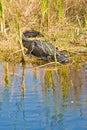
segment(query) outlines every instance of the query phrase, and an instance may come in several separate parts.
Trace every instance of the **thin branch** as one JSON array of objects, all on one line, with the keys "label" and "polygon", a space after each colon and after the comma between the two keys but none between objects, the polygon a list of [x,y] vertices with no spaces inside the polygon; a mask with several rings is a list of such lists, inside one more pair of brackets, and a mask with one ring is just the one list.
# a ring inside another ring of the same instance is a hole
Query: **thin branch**
[{"label": "thin branch", "polygon": [[[22,51],[22,49],[21,49],[19,50],[18,50],[10,54],[11,55],[15,54]],[[24,50],[24,49],[23,48],[23,50]]]}]

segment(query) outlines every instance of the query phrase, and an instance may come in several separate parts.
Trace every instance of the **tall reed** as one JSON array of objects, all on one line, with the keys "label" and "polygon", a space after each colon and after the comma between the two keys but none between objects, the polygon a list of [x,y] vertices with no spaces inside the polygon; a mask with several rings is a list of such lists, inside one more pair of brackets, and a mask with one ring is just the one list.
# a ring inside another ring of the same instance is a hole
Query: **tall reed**
[{"label": "tall reed", "polygon": [[84,21],[86,29],[87,29],[87,17],[85,13],[84,15]]},{"label": "tall reed", "polygon": [[4,33],[5,31],[5,20],[4,9],[3,0],[0,0],[0,11],[1,23],[0,22],[1,26],[1,32]]},{"label": "tall reed", "polygon": [[41,11],[41,15],[42,17],[41,22],[41,26],[43,26],[44,25],[48,27],[48,0],[42,0],[40,1]]},{"label": "tall reed", "polygon": [[22,62],[25,62],[25,56],[23,47],[22,42],[22,36],[20,28],[19,24],[20,26],[19,20],[17,15],[15,22],[17,35],[18,41],[18,42],[20,46],[22,54]]},{"label": "tall reed", "polygon": [[55,0],[53,1],[54,5],[54,11],[53,12],[55,13],[56,17],[55,18],[57,22],[58,20],[61,24],[63,17],[63,2],[62,1],[64,0]]},{"label": "tall reed", "polygon": [[77,14],[77,18],[78,24],[81,30],[82,30],[82,24],[80,19]]},{"label": "tall reed", "polygon": [[59,22],[62,22],[63,16],[63,7],[62,3],[63,5],[62,0],[58,0],[57,3],[58,1],[58,10]]}]

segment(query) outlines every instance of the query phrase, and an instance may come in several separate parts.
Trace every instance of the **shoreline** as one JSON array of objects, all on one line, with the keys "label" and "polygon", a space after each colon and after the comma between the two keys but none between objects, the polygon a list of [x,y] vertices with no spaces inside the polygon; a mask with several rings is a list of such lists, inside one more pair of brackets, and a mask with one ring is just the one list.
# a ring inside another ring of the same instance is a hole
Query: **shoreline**
[{"label": "shoreline", "polygon": [[[2,44],[4,43],[0,44],[0,61],[4,61],[16,63],[20,63],[22,59],[22,53],[20,48],[18,44],[19,43],[15,43],[11,44],[10,41],[8,46],[7,42],[5,45],[5,41],[4,44]],[[59,49],[61,52],[65,52],[69,54],[69,61],[70,63],[74,61],[75,62],[82,62],[80,61],[85,62],[87,61],[87,47],[83,47],[75,46],[72,47],[72,46],[66,49],[63,49],[66,47],[62,46],[64,47],[60,47]],[[41,62],[43,63],[43,61],[38,59],[38,58],[34,56],[30,57],[25,55],[25,59],[26,63],[32,62],[31,63],[35,62],[40,63],[38,62],[42,63]],[[25,48],[24,51],[26,52]]]}]

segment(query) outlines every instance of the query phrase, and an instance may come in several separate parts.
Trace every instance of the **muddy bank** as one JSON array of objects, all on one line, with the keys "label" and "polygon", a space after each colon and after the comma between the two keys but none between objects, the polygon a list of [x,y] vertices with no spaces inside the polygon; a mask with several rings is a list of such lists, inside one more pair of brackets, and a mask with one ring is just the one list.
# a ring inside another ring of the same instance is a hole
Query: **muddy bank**
[{"label": "muddy bank", "polygon": [[[14,39],[7,38],[3,38],[2,40],[1,38],[0,45],[0,60],[5,61],[7,61],[15,63],[20,63],[22,60],[22,53],[19,43]],[[85,62],[87,61],[87,47],[85,46],[82,45],[84,44],[76,44],[78,45],[68,42],[65,44],[64,43],[66,42],[63,42],[61,43],[61,40],[57,42],[61,44],[58,44],[56,43],[57,41],[56,42],[52,42],[55,47],[58,47],[59,51],[67,53],[69,56],[69,63]],[[44,64],[45,62],[41,60],[34,56],[30,57],[25,55],[25,61],[27,62]],[[26,50],[27,49],[23,48],[24,49],[24,53],[26,54]]]}]

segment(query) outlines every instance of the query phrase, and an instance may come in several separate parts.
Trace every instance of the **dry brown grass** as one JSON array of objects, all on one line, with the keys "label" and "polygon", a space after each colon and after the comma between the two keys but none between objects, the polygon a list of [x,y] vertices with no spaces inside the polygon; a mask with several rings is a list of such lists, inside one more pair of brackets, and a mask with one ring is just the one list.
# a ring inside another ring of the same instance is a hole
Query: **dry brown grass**
[{"label": "dry brown grass", "polygon": [[[11,53],[13,53],[18,50],[20,50],[19,44],[16,42],[18,41],[17,36],[17,29],[16,27],[18,22],[20,28],[19,28],[21,32],[22,32],[27,29],[35,29],[45,34],[46,39],[51,41],[54,44],[59,47],[60,51],[62,49],[71,50],[69,51],[79,48],[80,51],[80,49],[83,49],[83,51],[87,49],[87,37],[85,37],[83,33],[81,36],[82,37],[84,38],[81,41],[80,35],[80,33],[86,32],[87,26],[87,1],[85,0],[75,0],[77,1],[71,0],[50,0],[44,7],[43,3],[41,6],[41,2],[45,3],[44,2],[44,0],[3,0],[4,11],[5,21],[5,32],[3,35],[0,31],[0,58],[4,58],[9,57]],[[20,52],[15,55],[21,55]],[[1,21],[1,16],[0,19]],[[85,27],[85,32],[84,30]]]},{"label": "dry brown grass", "polygon": [[[15,30],[15,20],[17,16],[18,16],[20,24],[20,28],[23,30],[27,29],[25,28],[31,29],[29,28],[34,28],[44,30],[45,27],[46,29],[46,26],[49,26],[48,30],[53,26],[59,25],[61,24],[59,20],[61,16],[59,15],[63,15],[62,18],[62,23],[64,27],[66,24],[70,24],[70,22],[73,22],[77,24],[78,27],[78,19],[81,20],[81,24],[85,24],[84,15],[87,17],[87,7],[86,9],[87,1],[85,0],[75,0],[77,1],[69,0],[50,0],[46,6],[48,7],[44,7],[44,5],[41,5],[41,1],[45,1],[43,0],[30,0],[28,3],[28,0],[11,0],[9,1],[5,0],[3,1],[5,17],[6,29],[12,31],[10,32],[14,32]],[[46,14],[48,18],[48,22],[45,16],[43,20],[43,18]],[[47,14],[46,12],[47,10]],[[46,21],[46,25],[45,23]]]}]

